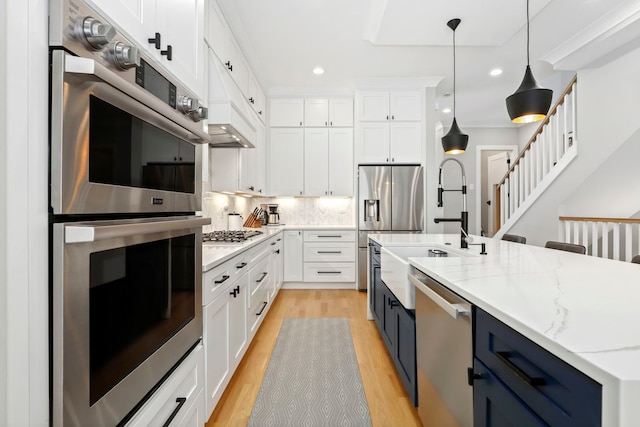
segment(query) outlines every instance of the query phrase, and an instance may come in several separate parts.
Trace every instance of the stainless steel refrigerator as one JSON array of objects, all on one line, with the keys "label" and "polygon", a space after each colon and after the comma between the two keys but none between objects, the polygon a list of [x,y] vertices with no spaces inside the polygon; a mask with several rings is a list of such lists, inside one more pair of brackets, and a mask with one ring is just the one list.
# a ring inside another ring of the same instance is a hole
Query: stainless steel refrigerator
[{"label": "stainless steel refrigerator", "polygon": [[397,166],[385,165],[381,166],[358,166],[358,262],[359,266],[358,283],[358,289],[363,290],[367,288],[367,256],[368,234],[386,233],[421,232],[424,226],[424,206],[423,167],[415,165]]}]

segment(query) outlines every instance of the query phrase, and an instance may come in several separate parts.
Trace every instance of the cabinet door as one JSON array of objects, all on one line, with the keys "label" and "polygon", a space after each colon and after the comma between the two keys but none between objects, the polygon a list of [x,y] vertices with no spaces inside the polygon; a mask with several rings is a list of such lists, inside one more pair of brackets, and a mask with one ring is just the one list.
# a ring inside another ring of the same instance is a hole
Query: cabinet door
[{"label": "cabinet door", "polygon": [[172,71],[180,80],[184,84],[197,94],[199,98],[204,98],[204,63],[206,59],[203,42],[204,30],[204,0],[163,0],[156,3],[156,30],[162,34],[162,43],[163,49],[168,45],[172,45],[172,60],[168,60],[167,56],[160,55],[160,51],[153,49],[159,61]]},{"label": "cabinet door", "polygon": [[208,1],[208,18],[207,31],[205,34],[205,40],[215,53],[219,60],[223,64],[229,60],[229,49],[228,45],[230,41],[230,30],[223,14],[218,6],[217,1]]},{"label": "cabinet door", "polygon": [[357,155],[358,163],[385,163],[389,162],[389,123],[361,123],[360,127],[360,131],[358,139],[358,153]]},{"label": "cabinet door", "polygon": [[353,127],[353,99],[329,99],[329,126],[334,127]]},{"label": "cabinet door", "polygon": [[269,122],[271,127],[302,127],[304,118],[303,119],[304,109],[303,99],[271,99],[270,104],[270,109],[269,113],[270,117]]},{"label": "cabinet door", "polygon": [[397,121],[422,121],[421,95],[419,91],[395,91],[390,93],[389,98],[390,105],[389,109],[390,116],[390,120]]},{"label": "cabinet door", "polygon": [[[148,28],[155,20],[155,4],[156,0],[91,0],[92,3],[106,15],[112,23],[116,23],[119,28],[140,44],[145,47],[149,45],[147,38],[153,38],[153,33],[148,33]],[[150,14],[144,13],[150,9],[154,12]]]},{"label": "cabinet door", "polygon": [[296,230],[284,230],[284,245],[283,249],[284,253],[284,266],[283,279],[285,282],[290,281],[294,281],[298,282],[303,280],[303,246],[302,231]]},{"label": "cabinet door", "polygon": [[230,192],[234,192],[238,191],[239,185],[239,149],[231,148],[209,148],[209,160],[210,182],[212,191]]},{"label": "cabinet door", "polygon": [[383,91],[373,91],[371,92],[360,92],[358,95],[358,119],[361,121],[385,121],[389,120],[389,92]]},{"label": "cabinet door", "polygon": [[240,181],[239,190],[248,193],[258,193],[257,180],[257,148],[242,148],[238,149],[240,153]]},{"label": "cabinet door", "polygon": [[256,131],[255,154],[255,184],[257,193],[263,195],[267,195],[266,160],[266,130],[263,124],[258,123]]},{"label": "cabinet door", "polygon": [[329,191],[329,195],[338,196],[353,196],[354,165],[353,156],[353,130],[350,128],[342,129],[329,129],[329,160],[328,164],[329,168],[328,177],[329,182],[328,187]]},{"label": "cabinet door", "polygon": [[389,161],[393,163],[418,163],[422,157],[421,130],[421,123],[417,122],[410,122],[406,123],[390,123],[389,142]]},{"label": "cabinet door", "polygon": [[307,127],[325,127],[329,126],[329,99],[304,99],[304,125]]},{"label": "cabinet door", "polygon": [[395,355],[396,339],[396,327],[397,319],[394,310],[399,303],[393,294],[391,293],[383,282],[382,283],[384,297],[383,301],[383,305],[381,323],[382,328],[380,332],[387,348],[392,357]]},{"label": "cabinet door", "polygon": [[269,193],[274,196],[293,196],[302,195],[304,190],[304,136],[303,129],[293,129],[271,128],[269,162],[270,170]]},{"label": "cabinet door", "polygon": [[206,371],[206,381],[205,385],[206,397],[206,410],[207,414],[211,414],[222,394],[232,374],[232,362],[230,358],[230,301],[227,294],[223,293],[204,308],[204,319],[203,334],[205,351]]},{"label": "cabinet door", "polygon": [[247,345],[247,336],[248,332],[247,323],[246,309],[248,302],[248,282],[249,274],[246,273],[229,289],[228,294],[230,315],[229,316],[229,341],[230,361],[233,372],[241,360]]},{"label": "cabinet door", "polygon": [[536,427],[549,425],[541,419],[500,381],[493,374],[489,369],[476,358],[474,358],[474,372],[482,377],[474,381],[473,402],[473,419],[475,427]]},{"label": "cabinet door", "polygon": [[321,196],[328,195],[329,167],[329,130],[318,128],[305,128],[304,153],[305,196]]},{"label": "cabinet door", "polygon": [[378,265],[372,268],[372,282],[370,285],[370,289],[373,293],[371,302],[372,306],[371,310],[379,331],[382,335],[383,326],[382,321],[384,314],[385,297],[384,292],[384,286],[381,279],[381,275],[380,266]]},{"label": "cabinet door", "polygon": [[416,363],[416,347],[415,318],[406,310],[400,304],[393,308],[396,318],[396,333],[395,352],[394,359],[397,370],[405,388],[415,407],[418,403],[417,398]]},{"label": "cabinet door", "polygon": [[231,34],[229,44],[229,58],[230,63],[227,68],[231,75],[231,76],[247,99],[248,98],[249,74],[249,68],[239,44],[233,35]]}]

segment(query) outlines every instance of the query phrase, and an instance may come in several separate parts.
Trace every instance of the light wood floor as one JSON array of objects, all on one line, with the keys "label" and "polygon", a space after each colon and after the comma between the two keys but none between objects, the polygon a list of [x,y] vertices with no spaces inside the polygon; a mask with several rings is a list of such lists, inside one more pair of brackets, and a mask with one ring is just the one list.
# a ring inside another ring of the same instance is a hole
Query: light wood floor
[{"label": "light wood floor", "polygon": [[206,427],[229,426],[246,426],[281,325],[284,318],[348,317],[373,427],[421,426],[417,411],[410,402],[397,375],[392,361],[379,335],[374,322],[366,319],[366,293],[350,290],[281,290],[252,342],[206,426]]}]

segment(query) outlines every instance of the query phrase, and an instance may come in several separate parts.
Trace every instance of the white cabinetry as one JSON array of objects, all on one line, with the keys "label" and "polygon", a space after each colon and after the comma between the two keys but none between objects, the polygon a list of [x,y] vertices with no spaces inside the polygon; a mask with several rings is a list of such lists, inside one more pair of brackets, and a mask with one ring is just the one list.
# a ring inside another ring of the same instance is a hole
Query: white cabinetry
[{"label": "white cabinetry", "polygon": [[269,122],[271,127],[302,127],[304,122],[304,103],[303,99],[293,98],[285,98],[281,99],[270,99]]},{"label": "white cabinetry", "polygon": [[304,140],[304,179],[305,189],[304,194],[308,196],[322,196],[326,195],[341,196],[353,196],[353,173],[354,169],[353,158],[353,132],[351,128],[338,128],[334,129],[318,128],[306,128]]},{"label": "white cabinetry", "polygon": [[357,94],[357,109],[359,125],[357,145],[357,155],[358,163],[418,163],[422,157],[423,123],[422,93],[417,90],[403,90],[401,91],[364,91]]},{"label": "white cabinetry", "polygon": [[248,83],[248,92],[247,94],[249,103],[258,116],[262,123],[264,123],[266,114],[266,98],[264,93],[258,83],[254,75],[250,72]]},{"label": "white cabinetry", "polygon": [[206,421],[204,403],[203,385],[204,375],[204,351],[202,345],[198,345],[176,369],[126,425],[129,427],[158,426],[162,425],[171,426],[203,425]]},{"label": "white cabinetry", "polygon": [[323,230],[321,231],[304,231],[304,267],[303,278],[305,282],[355,282],[355,231],[345,231]]},{"label": "white cabinetry", "polygon": [[352,99],[343,99],[338,98],[334,99],[304,99],[304,127],[353,127],[353,103]]},{"label": "white cabinetry", "polygon": [[286,196],[303,195],[304,189],[304,129],[280,128],[272,128],[270,135],[269,161],[270,167],[269,194],[273,196]]},{"label": "white cabinetry", "polygon": [[303,280],[303,242],[302,231],[298,230],[284,230],[284,253],[285,255],[283,265],[283,281],[286,282],[290,281],[295,282],[299,282]]},{"label": "white cabinetry", "polygon": [[[204,32],[204,0],[91,0],[100,9],[129,36],[146,49],[147,53],[176,77],[200,98],[204,98],[204,70],[203,63],[205,59],[203,38]],[[160,35],[159,49],[150,39],[157,39],[156,34]]]}]

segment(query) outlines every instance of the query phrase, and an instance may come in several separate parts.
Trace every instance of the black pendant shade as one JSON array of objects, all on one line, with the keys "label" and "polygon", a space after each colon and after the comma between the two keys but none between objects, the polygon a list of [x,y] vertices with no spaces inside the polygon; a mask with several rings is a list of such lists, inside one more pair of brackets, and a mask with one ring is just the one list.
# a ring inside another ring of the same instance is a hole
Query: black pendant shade
[{"label": "black pendant shade", "polygon": [[459,127],[455,115],[455,81],[456,83],[455,74],[455,31],[461,21],[460,19],[456,18],[447,22],[447,26],[453,30],[453,62],[454,66],[453,79],[453,96],[454,100],[453,105],[453,120],[449,131],[445,136],[441,138],[442,143],[445,154],[459,154],[464,152],[468,144],[469,135],[462,133]]},{"label": "black pendant shade", "polygon": [[465,151],[468,144],[468,135],[463,133],[458,126],[455,116],[449,131],[445,136],[441,138],[443,147],[445,154],[457,154],[462,153]]},{"label": "black pendant shade", "polygon": [[543,88],[539,86],[534,77],[530,68],[529,51],[529,0],[526,1],[527,24],[527,64],[524,77],[519,87],[513,94],[506,98],[506,102],[508,113],[513,123],[529,123],[538,121],[544,119],[550,107],[553,93],[550,89]]},{"label": "black pendant shade", "polygon": [[514,123],[530,123],[544,119],[549,109],[552,99],[552,90],[544,88],[538,85],[532,73],[529,65],[527,65],[524,77],[520,86],[513,94],[506,98],[506,103],[508,112],[511,119]]}]

